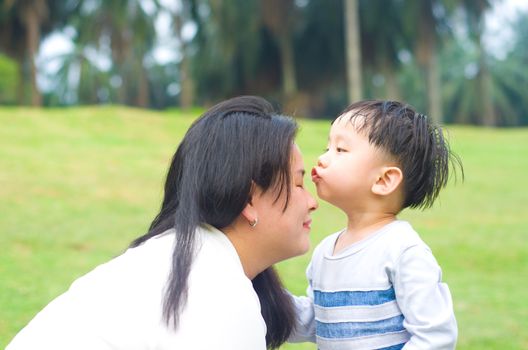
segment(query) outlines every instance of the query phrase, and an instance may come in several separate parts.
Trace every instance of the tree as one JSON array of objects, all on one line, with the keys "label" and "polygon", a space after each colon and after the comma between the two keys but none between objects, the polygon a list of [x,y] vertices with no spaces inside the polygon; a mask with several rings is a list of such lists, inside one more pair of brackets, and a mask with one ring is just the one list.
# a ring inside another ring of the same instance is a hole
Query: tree
[{"label": "tree", "polygon": [[[505,59],[498,64],[496,76],[501,77],[499,86],[507,98],[507,104],[514,109],[515,121],[515,125],[528,125],[528,99],[526,99],[526,86],[528,86],[528,71],[526,68],[528,65],[528,47],[526,44],[528,41],[528,10],[527,11],[519,13],[512,26],[512,30],[515,35],[512,47]],[[503,116],[507,113],[501,113]]]},{"label": "tree", "polygon": [[[24,103],[25,90],[29,90],[29,96],[30,104],[34,106],[39,106],[42,102],[41,96],[36,84],[36,73],[35,58],[39,45],[41,37],[41,28],[48,18],[48,12],[49,10],[47,2],[43,0],[23,0],[19,1],[11,0],[4,0],[2,8],[0,31],[2,34],[2,46],[5,52],[16,60],[19,64],[20,84],[18,88],[18,97],[19,103]],[[29,84],[29,89],[25,88]]]},{"label": "tree", "polygon": [[296,11],[299,15],[296,21],[296,28],[294,38],[295,52],[299,53],[296,57],[296,69],[299,92],[298,97],[294,103],[295,111],[305,116],[318,117],[334,115],[342,111],[347,102],[346,52],[345,48],[344,11],[344,1],[335,1],[330,4],[325,0],[312,0],[297,7]]},{"label": "tree", "polygon": [[50,58],[51,61],[57,62],[59,67],[57,71],[52,71],[44,72],[51,83],[51,91],[45,96],[47,104],[71,105],[72,104],[94,104],[115,101],[116,97],[110,82],[111,78],[111,73],[110,69],[103,69],[97,65],[97,59],[101,59],[96,47],[88,44],[84,45],[77,40],[73,40],[74,47],[72,51]]},{"label": "tree", "polygon": [[[517,34],[511,48],[505,57],[499,59],[486,54],[487,89],[482,90],[482,48],[469,31],[466,36],[454,38],[447,42],[442,57],[442,64],[447,67],[444,73],[444,92],[447,114],[450,122],[465,123],[493,126],[506,126],[527,125],[528,103],[524,97],[524,91],[528,83],[528,73],[525,68],[528,61],[528,56],[525,43],[528,36],[527,15],[525,14],[514,24],[513,31]],[[486,110],[492,108],[493,122],[485,117]]]},{"label": "tree", "polygon": [[19,77],[19,84],[17,88],[17,99],[19,104],[29,103],[34,106],[39,106],[43,102],[37,86],[36,79],[37,72],[35,64],[35,57],[42,39],[54,30],[65,25],[80,4],[80,0],[65,0],[61,1],[45,0],[4,0],[0,6],[0,49],[12,58],[18,63]]},{"label": "tree", "polygon": [[294,8],[294,0],[260,0],[260,5],[264,26],[272,33],[274,38],[278,45],[280,56],[282,79],[282,91],[285,99],[292,98],[297,92],[295,61],[292,28],[293,30]]},{"label": "tree", "polygon": [[6,56],[0,54],[0,75],[3,79],[0,79],[0,104],[11,104],[15,102],[16,98],[14,93],[13,86],[18,86],[18,69],[17,64],[13,60]]},{"label": "tree", "polygon": [[436,29],[437,20],[433,14],[433,10],[436,1],[432,0],[423,0],[411,5],[412,12],[417,20],[417,28],[415,28],[417,37],[415,48],[415,57],[425,79],[425,85],[427,100],[428,113],[430,117],[439,122],[443,121],[441,94],[441,82],[439,76],[439,68],[437,58],[438,35]]},{"label": "tree", "polygon": [[445,35],[449,33],[447,23],[449,17],[456,8],[457,3],[461,0],[425,0],[421,1],[408,1],[404,2],[403,11],[404,18],[403,25],[408,37],[411,38],[411,49],[414,54],[414,58],[420,70],[421,78],[425,83],[422,89],[425,90],[426,98],[426,106],[429,116],[439,122],[443,121],[443,111],[441,71],[438,60],[439,50]]},{"label": "tree", "polygon": [[484,29],[484,13],[490,6],[489,0],[462,0],[462,5],[464,9],[467,20],[467,27],[472,41],[475,45],[477,50],[478,73],[477,74],[477,90],[481,98],[481,102],[475,106],[482,118],[483,125],[492,126],[497,125],[497,120],[493,105],[492,98],[493,90],[492,80],[489,69],[488,58],[482,43],[482,36]]},{"label": "tree", "polygon": [[145,57],[154,45],[155,37],[154,20],[156,12],[149,14],[143,8],[140,0],[117,0],[115,1],[104,1],[96,4],[86,1],[78,14],[75,27],[77,31],[75,41],[81,46],[91,46],[98,50],[107,43],[112,63],[112,71],[115,76],[114,81],[118,81],[118,102],[124,104],[130,104],[146,108],[149,104],[149,89],[148,74],[144,64]]},{"label": "tree", "polygon": [[[404,23],[403,3],[398,1],[371,0],[360,2],[361,53],[363,70],[365,78],[370,78],[370,82],[364,85],[366,95],[397,100],[402,98],[398,81],[398,71],[401,65],[399,55],[401,51],[409,51],[411,47],[410,43],[412,39],[403,29]],[[380,20],[380,13],[384,13],[383,20]]]},{"label": "tree", "polygon": [[197,33],[190,44],[192,53],[192,70],[196,83],[196,92],[199,97],[198,101],[207,104],[230,96],[242,94],[259,94],[265,96],[275,92],[280,80],[280,60],[277,49],[269,32],[263,29],[263,25],[257,1],[237,0],[223,2],[218,0],[196,0],[195,7],[203,10],[191,11],[193,21],[197,27]]},{"label": "tree", "polygon": [[346,50],[347,74],[348,102],[351,103],[362,99],[362,95],[361,55],[360,32],[359,18],[358,11],[359,11],[358,0],[345,0],[345,26]]},{"label": "tree", "polygon": [[179,63],[180,91],[180,106],[184,109],[191,108],[194,102],[195,85],[191,70],[191,65],[190,61],[191,59],[189,50],[190,50],[187,40],[183,35],[184,24],[192,19],[191,10],[192,3],[182,2],[182,5],[180,9],[172,14],[174,25],[174,30],[180,49],[181,59]]}]

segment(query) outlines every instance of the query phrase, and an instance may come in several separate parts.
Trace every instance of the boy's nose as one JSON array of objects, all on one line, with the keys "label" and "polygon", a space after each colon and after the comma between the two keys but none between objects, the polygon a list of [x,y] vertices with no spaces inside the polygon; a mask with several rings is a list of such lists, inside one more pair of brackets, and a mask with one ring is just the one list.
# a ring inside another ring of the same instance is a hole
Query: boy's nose
[{"label": "boy's nose", "polygon": [[325,157],[326,153],[324,153],[318,157],[317,166],[322,167],[324,167],[323,168],[327,166],[327,158]]}]

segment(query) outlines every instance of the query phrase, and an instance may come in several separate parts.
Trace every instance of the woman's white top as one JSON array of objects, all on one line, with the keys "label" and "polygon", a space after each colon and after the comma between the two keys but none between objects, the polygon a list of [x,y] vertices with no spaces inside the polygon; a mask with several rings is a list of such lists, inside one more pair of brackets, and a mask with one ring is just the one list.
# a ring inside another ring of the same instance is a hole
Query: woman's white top
[{"label": "woman's white top", "polygon": [[188,300],[181,316],[179,327],[175,330],[162,320],[162,310],[166,283],[170,274],[175,235],[173,230],[150,239],[138,247],[129,249],[125,253],[102,265],[75,281],[68,291],[58,297],[49,304],[24,328],[20,331],[5,350],[27,350],[31,349],[50,350],[141,350],[147,349],[246,350],[265,350],[266,325],[261,315],[259,301],[250,281],[246,276],[235,248],[223,233],[209,226],[196,230],[198,247],[189,278]]}]

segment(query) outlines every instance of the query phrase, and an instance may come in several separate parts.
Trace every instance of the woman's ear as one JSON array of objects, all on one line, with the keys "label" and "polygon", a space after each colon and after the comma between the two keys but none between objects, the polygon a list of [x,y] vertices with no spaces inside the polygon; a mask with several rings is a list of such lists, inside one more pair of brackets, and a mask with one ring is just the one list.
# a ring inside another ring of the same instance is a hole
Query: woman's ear
[{"label": "woman's ear", "polygon": [[253,182],[252,181],[251,188],[248,202],[244,208],[241,213],[244,218],[250,223],[255,222],[255,220],[258,220],[258,213],[255,204],[255,200],[258,195],[258,186]]},{"label": "woman's ear", "polygon": [[373,185],[371,189],[374,194],[380,195],[384,196],[389,195],[395,191],[401,183],[403,179],[403,175],[401,169],[398,167],[390,166],[392,167],[383,167],[381,170],[381,174]]},{"label": "woman's ear", "polygon": [[256,209],[250,201],[249,204],[248,202],[242,211],[241,214],[249,223],[257,222],[255,221],[258,220],[258,214]]}]

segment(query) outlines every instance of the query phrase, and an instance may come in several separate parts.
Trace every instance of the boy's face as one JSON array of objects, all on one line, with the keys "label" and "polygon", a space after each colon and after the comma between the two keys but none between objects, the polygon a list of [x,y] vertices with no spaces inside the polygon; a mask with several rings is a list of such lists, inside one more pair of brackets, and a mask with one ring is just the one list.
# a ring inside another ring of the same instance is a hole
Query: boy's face
[{"label": "boy's face", "polygon": [[368,205],[367,200],[372,194],[371,190],[374,183],[378,180],[383,168],[388,163],[388,158],[382,150],[369,143],[367,134],[368,128],[358,134],[356,126],[364,122],[364,118],[358,116],[351,122],[348,115],[342,115],[333,123],[330,132],[327,151],[319,157],[317,166],[312,171],[312,180],[316,185],[318,194],[320,198],[340,208],[345,211],[361,209]]}]

